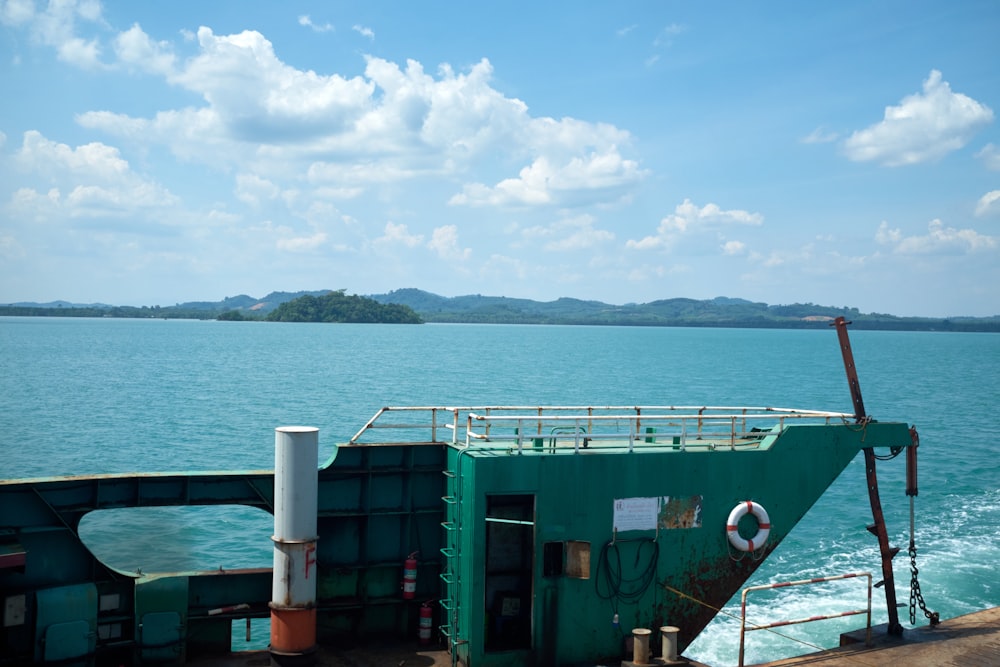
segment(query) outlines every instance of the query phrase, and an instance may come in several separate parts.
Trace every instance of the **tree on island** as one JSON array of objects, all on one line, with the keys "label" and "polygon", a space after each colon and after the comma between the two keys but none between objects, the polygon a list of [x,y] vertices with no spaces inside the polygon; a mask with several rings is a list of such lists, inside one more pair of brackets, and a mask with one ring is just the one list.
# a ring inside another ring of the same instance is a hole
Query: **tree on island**
[{"label": "tree on island", "polygon": [[397,304],[382,304],[372,299],[355,295],[346,295],[342,288],[318,297],[306,295],[281,304],[266,317],[266,321],[291,322],[383,323],[419,324],[423,322],[419,315],[409,307]]}]

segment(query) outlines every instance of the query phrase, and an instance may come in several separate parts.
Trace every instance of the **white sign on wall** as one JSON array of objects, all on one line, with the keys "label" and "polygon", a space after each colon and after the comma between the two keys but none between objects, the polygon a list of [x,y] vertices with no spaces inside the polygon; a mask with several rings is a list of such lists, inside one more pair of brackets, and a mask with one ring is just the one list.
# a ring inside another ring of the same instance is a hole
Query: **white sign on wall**
[{"label": "white sign on wall", "polygon": [[637,497],[635,498],[614,499],[613,529],[618,532],[641,530],[656,530],[659,505],[659,497]]}]

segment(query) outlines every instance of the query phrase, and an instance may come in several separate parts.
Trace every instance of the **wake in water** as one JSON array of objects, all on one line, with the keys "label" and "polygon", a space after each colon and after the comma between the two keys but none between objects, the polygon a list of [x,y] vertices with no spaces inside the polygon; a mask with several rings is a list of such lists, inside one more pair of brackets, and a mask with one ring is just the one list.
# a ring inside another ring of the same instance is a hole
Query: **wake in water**
[{"label": "wake in water", "polygon": [[[947,495],[932,502],[917,501],[916,539],[918,578],[927,607],[945,619],[994,606],[1000,598],[1000,577],[994,563],[1000,562],[1000,489],[966,496]],[[882,579],[878,546],[860,522],[852,532],[817,538],[818,530],[810,527],[810,514],[804,520],[747,583],[747,587],[855,572],[871,572],[876,583]],[[747,608],[747,626],[833,614],[865,608],[867,595],[864,579],[857,579],[749,593]],[[785,658],[837,646],[841,633],[865,628],[864,614],[766,630],[751,631],[746,634],[745,653],[747,664]],[[688,657],[712,665],[737,665],[740,630],[740,596],[736,595],[684,654]],[[893,562],[899,614],[904,629],[928,625],[928,620],[917,606],[914,625],[910,623],[911,562],[907,552],[909,538],[908,514],[905,527],[891,536],[890,542],[903,548]],[[872,600],[872,624],[876,625],[888,622],[884,592],[876,587]],[[838,483],[833,495],[843,492],[843,485]],[[856,515],[855,520],[867,520],[870,516]],[[896,498],[893,503],[909,503]]]}]

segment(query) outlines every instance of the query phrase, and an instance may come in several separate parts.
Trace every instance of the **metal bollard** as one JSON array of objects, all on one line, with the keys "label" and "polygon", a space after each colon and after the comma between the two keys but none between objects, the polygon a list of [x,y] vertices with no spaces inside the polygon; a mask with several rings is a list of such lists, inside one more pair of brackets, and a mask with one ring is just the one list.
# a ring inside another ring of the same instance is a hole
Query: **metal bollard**
[{"label": "metal bollard", "polygon": [[633,647],[633,662],[642,665],[649,664],[650,660],[650,640],[651,630],[644,628],[635,628],[632,632],[634,640]]},{"label": "metal bollard", "polygon": [[662,657],[664,661],[671,662],[677,660],[677,637],[679,632],[679,628],[674,626],[664,626],[660,627],[661,635]]}]

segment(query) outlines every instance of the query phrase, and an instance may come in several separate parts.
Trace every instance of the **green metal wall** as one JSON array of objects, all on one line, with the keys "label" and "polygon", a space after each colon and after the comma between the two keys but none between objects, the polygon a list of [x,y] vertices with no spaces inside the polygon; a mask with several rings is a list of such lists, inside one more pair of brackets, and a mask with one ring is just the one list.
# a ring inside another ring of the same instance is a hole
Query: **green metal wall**
[{"label": "green metal wall", "polygon": [[[318,532],[318,642],[341,645],[372,638],[416,639],[420,604],[440,598],[440,551],[442,544],[444,447],[440,445],[384,445],[355,447],[339,446],[332,465],[320,474]],[[416,594],[410,601],[402,597],[403,562],[412,553],[418,561]]]},{"label": "green metal wall", "polygon": [[[273,475],[268,471],[251,472],[123,475],[0,482],[0,541],[13,553],[27,552],[24,566],[0,570],[0,590],[4,603],[23,610],[24,620],[0,629],[0,656],[14,664],[28,664],[45,659],[43,638],[50,632],[65,633],[60,642],[76,645],[74,637],[88,636],[87,650],[105,664],[132,664],[137,659],[175,665],[188,658],[229,653],[232,619],[268,617],[271,592],[271,569],[141,575],[117,572],[98,562],[82,542],[77,530],[81,517],[91,511],[121,507],[241,504],[272,511]],[[319,471],[318,562],[318,641],[335,645],[373,638],[416,639],[420,604],[439,599],[444,487],[444,445],[404,445],[400,446],[339,447],[335,458]],[[419,562],[416,597],[404,601],[401,589],[403,561],[415,551]],[[209,610],[244,604],[251,609],[210,615]],[[72,611],[72,618],[56,612],[60,607]],[[77,601],[81,591],[89,591],[84,600]]]},{"label": "green metal wall", "polygon": [[[759,448],[741,451],[680,449],[658,445],[630,452],[587,451],[558,453],[458,450],[449,453],[449,468],[456,475],[454,492],[460,497],[446,521],[455,526],[457,552],[452,565],[458,576],[445,598],[455,617],[449,631],[462,642],[455,648],[463,661],[475,667],[507,665],[562,664],[623,656],[623,638],[636,626],[656,630],[663,625],[680,625],[679,645],[682,650],[714,615],[710,610],[680,597],[655,583],[660,581],[717,607],[727,602],[761,561],[730,549],[725,530],[728,514],[738,502],[751,499],[764,505],[770,515],[773,530],[764,551],[772,550],[867,442],[908,446],[911,441],[905,424],[869,424],[866,430],[850,426],[789,426],[780,438],[771,438]],[[534,558],[531,567],[531,648],[489,651],[489,627],[495,623],[484,577],[487,570],[487,505],[496,494],[534,495]],[[700,527],[634,531],[613,535],[614,500],[663,496],[701,499]],[[613,539],[623,562],[622,578],[638,577],[658,544],[658,561],[654,583],[635,600],[618,602],[619,627],[613,625],[614,606],[595,587],[607,571],[600,569],[602,553]],[[568,541],[589,542],[589,579],[544,575],[545,543]],[[859,500],[864,500],[864,479],[858,479]]]}]

